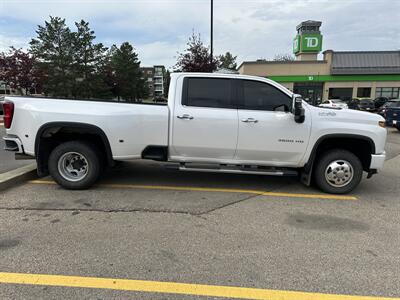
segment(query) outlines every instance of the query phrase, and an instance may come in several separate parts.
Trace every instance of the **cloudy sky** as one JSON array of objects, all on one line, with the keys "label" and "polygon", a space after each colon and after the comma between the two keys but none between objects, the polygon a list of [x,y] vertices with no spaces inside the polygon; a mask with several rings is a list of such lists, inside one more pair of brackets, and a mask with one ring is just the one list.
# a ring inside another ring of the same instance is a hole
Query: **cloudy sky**
[{"label": "cloudy sky", "polygon": [[[292,40],[296,33],[295,28],[301,21],[312,19],[322,21],[322,32],[324,36],[323,49],[344,50],[400,50],[400,0],[214,0],[214,36],[215,54],[229,51],[238,56],[238,62],[260,58],[272,59],[276,53],[291,53]],[[69,26],[73,27],[74,22],[83,19],[88,21],[96,33],[98,41],[108,46],[128,41],[134,45],[138,52],[143,65],[163,64],[169,68],[175,64],[177,51],[184,50],[186,42],[192,31],[199,33],[204,41],[209,45],[210,0],[40,0],[0,0],[0,52],[10,46],[27,48],[29,40],[34,36],[38,24],[42,24],[50,15],[65,18]]]}]

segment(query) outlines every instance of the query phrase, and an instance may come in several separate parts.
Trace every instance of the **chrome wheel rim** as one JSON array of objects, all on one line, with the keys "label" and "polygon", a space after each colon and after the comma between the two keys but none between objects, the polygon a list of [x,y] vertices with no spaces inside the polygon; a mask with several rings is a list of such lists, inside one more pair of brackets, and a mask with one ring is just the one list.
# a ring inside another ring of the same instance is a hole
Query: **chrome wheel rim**
[{"label": "chrome wheel rim", "polygon": [[67,152],[60,157],[58,161],[58,170],[60,175],[66,180],[74,182],[79,181],[85,178],[88,174],[89,166],[87,160],[85,156],[77,152]]},{"label": "chrome wheel rim", "polygon": [[334,187],[343,187],[349,184],[352,180],[354,175],[354,171],[352,166],[348,161],[344,160],[335,160],[328,165],[325,171],[325,178],[329,185],[333,186]]}]

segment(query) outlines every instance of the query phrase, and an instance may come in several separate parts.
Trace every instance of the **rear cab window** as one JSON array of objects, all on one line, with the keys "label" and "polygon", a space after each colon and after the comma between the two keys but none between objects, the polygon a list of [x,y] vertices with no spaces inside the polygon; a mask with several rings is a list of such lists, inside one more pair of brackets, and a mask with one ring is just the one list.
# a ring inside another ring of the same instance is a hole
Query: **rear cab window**
[{"label": "rear cab window", "polygon": [[188,106],[200,107],[219,108],[236,108],[233,102],[232,91],[232,79],[227,78],[185,77],[183,84],[183,91],[182,104]]}]

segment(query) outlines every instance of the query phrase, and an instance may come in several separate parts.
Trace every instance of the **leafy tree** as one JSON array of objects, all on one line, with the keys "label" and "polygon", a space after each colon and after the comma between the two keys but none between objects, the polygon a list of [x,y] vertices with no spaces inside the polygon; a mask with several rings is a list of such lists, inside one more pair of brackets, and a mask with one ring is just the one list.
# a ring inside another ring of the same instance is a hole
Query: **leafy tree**
[{"label": "leafy tree", "polygon": [[148,84],[145,80],[144,78],[139,78],[137,86],[137,99],[140,100],[144,99],[149,97],[150,91]]},{"label": "leafy tree", "polygon": [[25,95],[32,93],[40,93],[43,80],[43,74],[35,66],[35,58],[20,49],[16,49],[12,46],[8,53],[0,53],[0,81],[2,81],[12,89],[18,90],[20,94]]},{"label": "leafy tree", "polygon": [[38,67],[46,76],[46,80],[44,84],[44,92],[50,95],[67,97],[72,95],[73,82],[74,80],[71,68],[74,60],[74,35],[66,25],[65,20],[58,17],[50,17],[50,22],[46,21],[44,26],[38,26],[36,38],[31,40],[30,45],[30,52],[38,61]]},{"label": "leafy tree", "polygon": [[278,54],[274,57],[273,61],[293,61],[295,60],[293,56],[290,54]]},{"label": "leafy tree", "polygon": [[218,58],[218,68],[224,69],[235,70],[236,70],[237,66],[236,60],[237,56],[233,56],[230,52],[226,52],[225,55],[220,55]]},{"label": "leafy tree", "polygon": [[130,101],[134,101],[144,96],[145,92],[144,84],[145,86],[144,80],[141,79],[142,73],[140,70],[140,62],[138,59],[138,54],[134,50],[133,46],[129,43],[125,41],[119,48],[114,45],[111,50],[112,55],[111,60],[111,64],[113,80],[114,89],[117,97]]},{"label": "leafy tree", "polygon": [[217,60],[213,57],[211,57],[210,50],[209,48],[205,46],[201,39],[200,35],[196,36],[193,32],[187,43],[187,47],[185,52],[179,54],[175,67],[177,71],[186,72],[212,72],[216,70],[217,66]]}]

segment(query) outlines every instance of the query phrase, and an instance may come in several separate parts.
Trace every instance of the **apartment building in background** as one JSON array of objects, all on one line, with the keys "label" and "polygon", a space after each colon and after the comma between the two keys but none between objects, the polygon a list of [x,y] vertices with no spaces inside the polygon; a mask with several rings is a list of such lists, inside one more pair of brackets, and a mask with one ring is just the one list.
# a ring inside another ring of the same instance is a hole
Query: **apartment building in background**
[{"label": "apartment building in background", "polygon": [[165,67],[161,65],[155,65],[152,67],[142,67],[140,68],[143,73],[143,77],[149,89],[149,98],[164,97],[166,96],[164,92],[165,92],[164,84],[165,78]]}]

